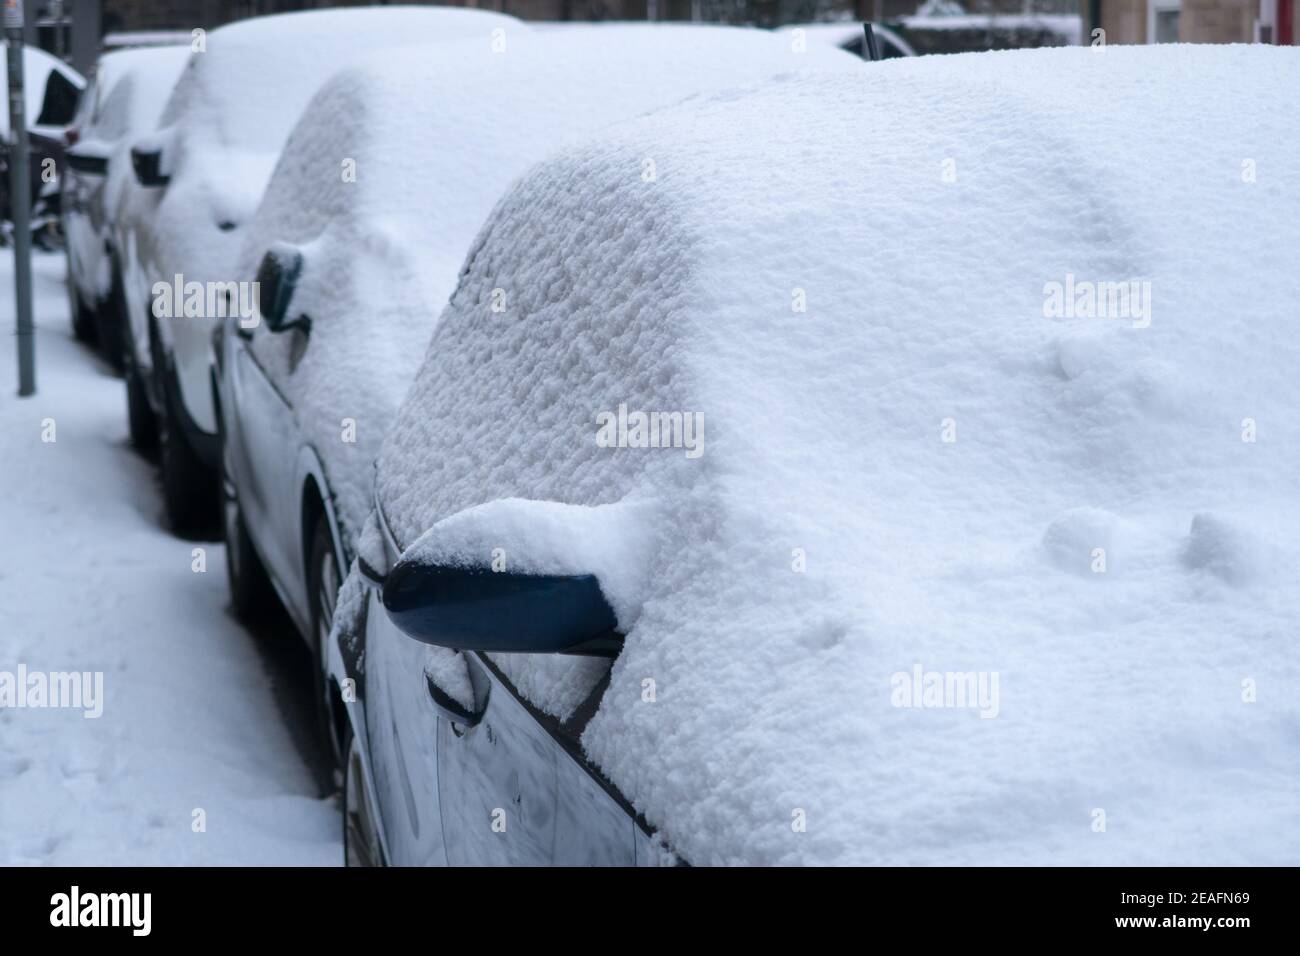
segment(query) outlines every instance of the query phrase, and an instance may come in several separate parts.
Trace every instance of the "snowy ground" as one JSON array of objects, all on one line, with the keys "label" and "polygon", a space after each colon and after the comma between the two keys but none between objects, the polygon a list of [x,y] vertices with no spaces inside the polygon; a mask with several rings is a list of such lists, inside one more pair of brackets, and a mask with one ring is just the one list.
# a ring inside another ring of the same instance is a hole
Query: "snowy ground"
[{"label": "snowy ground", "polygon": [[[133,453],[127,440],[123,387],[102,362],[70,336],[62,256],[42,255],[34,261],[38,395],[18,400],[13,336],[5,335],[0,364],[0,521],[0,673],[90,671],[103,673],[103,716],[89,719],[78,709],[0,709],[0,865],[219,864],[331,865],[341,860],[339,816],[335,799],[318,797],[320,760],[311,738],[306,652],[285,623],[268,625],[266,634],[250,635],[230,616],[221,544],[180,540],[165,530],[153,466]],[[0,251],[0,328],[14,329],[12,251]],[[196,547],[205,551],[206,571],[194,571]]]}]

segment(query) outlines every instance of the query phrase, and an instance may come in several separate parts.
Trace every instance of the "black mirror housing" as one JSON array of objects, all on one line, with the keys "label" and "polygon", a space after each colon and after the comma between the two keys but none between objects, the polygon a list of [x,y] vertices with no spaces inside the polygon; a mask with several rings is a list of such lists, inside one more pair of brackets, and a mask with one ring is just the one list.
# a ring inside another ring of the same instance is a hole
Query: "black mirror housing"
[{"label": "black mirror housing", "polygon": [[162,172],[162,163],[163,153],[160,147],[151,150],[133,147],[131,151],[132,166],[137,180],[142,187],[159,187],[166,186],[170,180],[170,176]]},{"label": "black mirror housing", "polygon": [[466,651],[517,653],[561,653],[614,656],[622,645],[616,618],[594,575],[540,575],[399,561],[388,575],[382,589],[382,602],[393,623],[408,636],[425,643]]},{"label": "black mirror housing", "polygon": [[260,312],[271,332],[280,333],[296,327],[309,328],[309,322],[304,316],[294,321],[288,321],[289,307],[303,264],[303,255],[297,248],[285,243],[276,243],[264,256],[258,268],[256,279]]},{"label": "black mirror housing", "polygon": [[108,161],[107,157],[80,151],[74,148],[66,151],[65,156],[68,166],[73,170],[80,173],[94,175],[105,175],[107,171]]}]

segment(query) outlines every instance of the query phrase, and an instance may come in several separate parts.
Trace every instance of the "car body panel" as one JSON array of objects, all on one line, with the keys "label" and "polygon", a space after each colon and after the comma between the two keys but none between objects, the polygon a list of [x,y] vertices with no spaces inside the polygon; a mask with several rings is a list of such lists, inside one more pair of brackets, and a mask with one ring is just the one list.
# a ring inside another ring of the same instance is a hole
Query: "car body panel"
[{"label": "car body panel", "polygon": [[[254,547],[282,604],[305,640],[313,642],[308,568],[309,548],[306,501],[308,489],[314,486],[335,547],[337,566],[346,570],[350,562],[322,460],[314,448],[299,441],[292,409],[245,344],[249,330],[240,330],[238,318],[229,318],[214,338],[218,361],[212,373],[212,388],[219,411],[222,438],[229,454],[231,475]],[[274,468],[255,467],[255,462],[271,462]]]},{"label": "car body panel", "polygon": [[[440,812],[449,865],[546,865],[551,863],[556,840],[557,805],[559,800],[557,749],[549,736],[530,716],[522,704],[487,669],[477,655],[464,655],[474,682],[491,681],[483,720],[474,727],[461,727],[442,717],[437,720],[436,777],[438,784],[436,804]],[[415,773],[423,781],[433,764],[424,746],[417,745],[403,762],[408,766],[423,757]],[[400,647],[401,641],[429,651],[386,621],[382,638]],[[433,804],[426,787],[420,795],[424,804]]]},{"label": "car body panel", "polygon": [[[100,275],[106,261],[104,237],[107,226],[102,200],[106,175],[85,172],[69,166],[63,171],[61,217],[69,268],[69,278],[86,304],[92,305],[106,290]],[[93,78],[83,92],[83,97],[72,126],[84,135],[92,126],[103,88]],[[106,145],[94,139],[78,142],[73,149],[107,157]]]},{"label": "car body panel", "polygon": [[[365,692],[362,705],[370,770],[391,862],[400,865],[631,865],[653,856],[637,846],[647,838],[625,806],[558,742],[487,659],[477,654],[463,655],[476,683],[486,687],[486,710],[477,726],[463,727],[435,710],[426,685],[429,647],[405,635],[388,620],[377,591],[368,596],[365,630]],[[342,667],[342,653],[335,656],[335,667]]]},{"label": "car body panel", "polygon": [[[330,674],[337,684],[349,681],[358,694],[344,705],[355,734],[364,742],[365,765],[378,806],[378,823],[388,861],[398,865],[649,865],[669,860],[626,803],[581,758],[577,735],[558,732],[556,723],[528,706],[486,655],[462,654],[484,716],[474,727],[461,726],[434,707],[426,684],[435,669],[426,666],[431,654],[449,654],[406,636],[389,620],[377,588],[367,584],[364,618],[357,632],[342,634],[329,651]],[[387,567],[397,562],[397,548],[379,515]]]},{"label": "car body panel", "polygon": [[[29,132],[61,141],[65,130],[76,110],[77,104],[71,97],[84,90],[87,80],[78,72],[48,52],[36,46],[27,45],[23,47],[24,89],[24,107]],[[8,47],[0,44],[0,85],[7,87],[7,63]],[[9,116],[6,110],[0,112],[0,139],[7,143],[9,139]]]}]

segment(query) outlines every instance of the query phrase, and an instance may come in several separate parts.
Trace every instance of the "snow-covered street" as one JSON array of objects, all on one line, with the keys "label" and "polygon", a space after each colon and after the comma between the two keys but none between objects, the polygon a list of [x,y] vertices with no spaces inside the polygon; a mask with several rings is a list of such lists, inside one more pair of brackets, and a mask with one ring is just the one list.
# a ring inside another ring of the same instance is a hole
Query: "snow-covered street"
[{"label": "snow-covered street", "polygon": [[[103,700],[88,708],[0,708],[0,864],[114,864],[333,865],[341,859],[339,814],[334,797],[319,798],[319,759],[311,732],[308,654],[287,622],[252,636],[230,616],[221,543],[176,539],[164,526],[152,467],[128,445],[122,383],[95,354],[71,338],[62,254],[34,258],[34,283],[38,394],[17,399],[12,334],[7,335],[0,367],[0,448],[5,546],[0,549],[0,671],[102,673]],[[10,248],[0,254],[0,327],[13,330],[13,260]]]}]

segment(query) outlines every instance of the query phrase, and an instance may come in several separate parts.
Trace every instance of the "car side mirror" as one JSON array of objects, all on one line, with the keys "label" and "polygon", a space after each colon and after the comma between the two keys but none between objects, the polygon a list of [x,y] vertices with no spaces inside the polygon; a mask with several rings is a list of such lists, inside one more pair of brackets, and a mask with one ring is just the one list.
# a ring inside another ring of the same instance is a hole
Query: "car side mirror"
[{"label": "car side mirror", "polygon": [[303,264],[303,257],[300,250],[286,243],[276,243],[266,253],[260,263],[256,278],[260,313],[270,330],[275,333],[281,333],[293,328],[310,329],[310,321],[305,315],[291,321],[287,320],[290,304]]},{"label": "car side mirror", "polygon": [[148,148],[136,146],[131,149],[132,166],[137,180],[142,187],[159,187],[166,186],[170,180],[170,175],[163,173],[163,151],[161,147]]},{"label": "car side mirror", "polygon": [[616,618],[594,575],[547,575],[399,561],[387,576],[382,591],[382,602],[393,624],[409,636],[421,642],[466,651],[517,653],[561,653],[614,656],[621,646]]},{"label": "car side mirror", "polygon": [[93,175],[105,175],[107,171],[108,161],[107,157],[88,150],[83,146],[77,146],[66,150],[65,155],[69,167],[78,173]]}]

